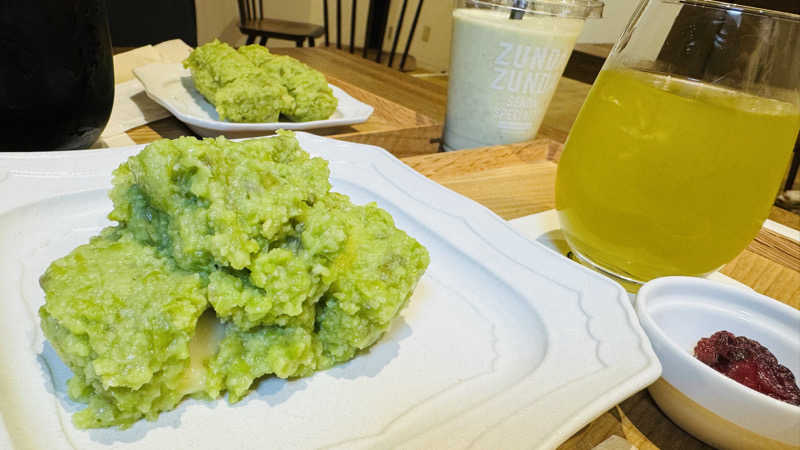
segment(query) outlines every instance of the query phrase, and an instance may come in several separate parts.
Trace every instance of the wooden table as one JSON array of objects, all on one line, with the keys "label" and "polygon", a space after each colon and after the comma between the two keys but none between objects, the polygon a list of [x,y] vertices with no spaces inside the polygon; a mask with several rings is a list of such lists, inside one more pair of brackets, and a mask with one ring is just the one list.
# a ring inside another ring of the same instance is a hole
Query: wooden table
[{"label": "wooden table", "polygon": [[[554,179],[562,144],[588,90],[588,85],[567,79],[562,79],[540,131],[539,139],[527,143],[448,153],[433,153],[404,158],[405,162],[428,177],[485,205],[507,220],[554,208]],[[391,151],[406,148],[403,133],[412,141],[443,123],[447,90],[442,86],[417,79],[342,51],[318,48],[314,49],[280,49],[281,53],[289,54],[335,78],[430,118],[435,123],[423,122],[419,128],[427,128],[423,134],[407,129],[386,140],[383,146]],[[613,435],[622,436],[641,449],[653,448],[698,449],[708,447],[671,423],[658,409],[646,391],[641,391],[597,418],[562,445],[563,449],[589,449]],[[768,230],[762,230],[754,241],[735,259],[723,268],[723,273],[767,295],[800,309],[800,244]],[[140,143],[160,138],[191,133],[175,119],[171,118],[132,130],[128,134]],[[769,218],[796,230],[800,230],[800,216],[773,207]]]}]

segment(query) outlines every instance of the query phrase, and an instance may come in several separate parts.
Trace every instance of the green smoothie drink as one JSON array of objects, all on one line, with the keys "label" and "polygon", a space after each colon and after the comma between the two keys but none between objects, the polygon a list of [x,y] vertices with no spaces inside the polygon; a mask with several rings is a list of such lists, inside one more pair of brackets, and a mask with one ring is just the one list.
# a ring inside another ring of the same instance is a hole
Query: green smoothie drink
[{"label": "green smoothie drink", "polygon": [[601,2],[521,1],[485,1],[465,0],[453,13],[454,20],[447,111],[443,142],[445,150],[452,150],[518,142],[531,139],[535,136],[557,84],[583,26],[585,16],[599,16],[603,6]]}]

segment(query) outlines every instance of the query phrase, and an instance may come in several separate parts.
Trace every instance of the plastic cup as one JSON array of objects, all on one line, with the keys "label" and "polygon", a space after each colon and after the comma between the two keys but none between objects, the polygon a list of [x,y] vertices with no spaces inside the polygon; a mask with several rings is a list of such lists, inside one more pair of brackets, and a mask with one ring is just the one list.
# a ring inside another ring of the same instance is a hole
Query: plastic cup
[{"label": "plastic cup", "polygon": [[553,0],[543,1],[497,0],[493,1],[461,0],[453,13],[454,18],[447,111],[443,140],[444,150],[452,150],[513,143],[532,139],[536,134],[549,103],[587,17],[602,17],[603,2],[589,0]]}]

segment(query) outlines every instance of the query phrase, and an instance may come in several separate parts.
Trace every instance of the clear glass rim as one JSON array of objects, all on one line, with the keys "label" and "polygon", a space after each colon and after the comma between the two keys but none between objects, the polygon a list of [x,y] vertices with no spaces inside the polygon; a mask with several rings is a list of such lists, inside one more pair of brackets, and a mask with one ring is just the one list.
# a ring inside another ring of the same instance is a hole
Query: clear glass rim
[{"label": "clear glass rim", "polygon": [[786,12],[760,8],[715,0],[661,0],[670,3],[680,3],[695,6],[706,7],[718,9],[737,11],[747,14],[762,16],[777,19],[794,21],[795,22],[800,22],[800,15]]},{"label": "clear glass rim", "polygon": [[604,2],[599,0],[529,0],[522,2],[528,5],[523,7],[513,5],[514,2],[507,0],[467,0],[465,4],[489,8],[506,10],[510,13],[515,11],[528,14],[557,16],[575,18],[601,18],[604,7]]}]

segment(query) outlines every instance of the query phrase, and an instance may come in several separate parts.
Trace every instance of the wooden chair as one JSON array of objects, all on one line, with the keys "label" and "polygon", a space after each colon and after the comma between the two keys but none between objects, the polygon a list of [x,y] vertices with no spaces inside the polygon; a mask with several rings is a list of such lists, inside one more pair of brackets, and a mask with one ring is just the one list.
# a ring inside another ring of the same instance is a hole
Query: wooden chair
[{"label": "wooden chair", "polygon": [[[357,9],[357,0],[351,0],[350,21],[349,52],[354,54],[359,50],[364,58],[372,58],[379,63],[388,55],[387,65],[393,67],[408,5],[408,0],[403,0],[399,17],[394,32],[394,36],[391,50],[387,55],[383,50],[384,39],[388,22],[388,15],[392,0],[370,1],[370,13],[367,18],[365,39],[360,49],[355,46],[355,31],[357,27],[356,15]],[[409,52],[417,26],[424,0],[418,0],[408,37],[399,64],[398,70],[404,70],[409,56]],[[341,24],[342,6],[342,0],[336,0],[336,48],[343,49]],[[330,46],[329,31],[329,9],[328,0],[323,0],[325,45]]]},{"label": "wooden chair", "polygon": [[297,47],[302,47],[304,42],[308,38],[310,48],[315,46],[315,39],[323,35],[323,27],[308,23],[296,22],[264,18],[263,0],[238,0],[240,19],[239,30],[247,36],[247,45],[255,42],[256,37],[260,38],[260,44],[264,46],[269,38],[273,38],[294,41]]}]

